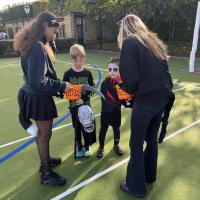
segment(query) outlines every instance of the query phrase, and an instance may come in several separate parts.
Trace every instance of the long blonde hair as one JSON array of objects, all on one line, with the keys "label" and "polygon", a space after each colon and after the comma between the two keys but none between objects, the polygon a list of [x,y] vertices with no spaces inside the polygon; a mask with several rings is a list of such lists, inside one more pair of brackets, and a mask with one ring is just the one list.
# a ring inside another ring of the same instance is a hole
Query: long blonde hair
[{"label": "long blonde hair", "polygon": [[123,18],[120,23],[120,28],[118,36],[118,43],[120,50],[122,47],[123,42],[126,37],[134,37],[140,41],[143,45],[150,49],[155,56],[160,59],[168,59],[169,56],[168,55],[167,47],[162,40],[159,39],[156,33],[151,32],[139,17],[133,14],[129,14]]}]

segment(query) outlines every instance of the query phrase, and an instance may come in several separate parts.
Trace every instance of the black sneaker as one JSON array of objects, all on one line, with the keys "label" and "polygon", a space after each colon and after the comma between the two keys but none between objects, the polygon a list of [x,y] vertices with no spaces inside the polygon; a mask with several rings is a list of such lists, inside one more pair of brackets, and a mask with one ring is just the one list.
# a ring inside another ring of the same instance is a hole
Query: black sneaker
[{"label": "black sneaker", "polygon": [[62,177],[56,173],[52,171],[48,171],[50,172],[42,172],[41,175],[41,181],[39,181],[43,184],[49,184],[55,186],[61,186],[65,184],[66,184],[66,179]]},{"label": "black sneaker", "polygon": [[[53,157],[49,159],[49,162],[50,168],[56,167],[56,166],[60,165],[62,160],[60,159],[62,158],[56,157],[58,158],[53,158]],[[42,166],[40,165],[39,171],[42,172]]]},{"label": "black sneaker", "polygon": [[97,158],[102,158],[104,153],[104,149],[100,147],[99,148],[96,155]]},{"label": "black sneaker", "polygon": [[123,154],[123,150],[121,149],[119,145],[114,145],[113,149],[116,153],[117,155],[122,156]]}]

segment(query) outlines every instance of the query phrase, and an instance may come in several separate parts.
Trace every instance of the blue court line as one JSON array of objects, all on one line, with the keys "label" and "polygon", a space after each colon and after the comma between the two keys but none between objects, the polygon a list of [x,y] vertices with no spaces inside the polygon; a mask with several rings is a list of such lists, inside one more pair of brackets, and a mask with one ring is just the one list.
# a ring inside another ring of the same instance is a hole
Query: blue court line
[{"label": "blue court line", "polygon": [[[36,138],[34,137],[23,144],[21,145],[17,148],[1,158],[0,159],[0,164],[4,163],[6,161],[17,154],[18,153],[24,149],[29,146],[36,141]],[[95,87],[97,90],[100,85],[102,77],[101,71],[98,69],[97,65],[89,63],[88,61],[87,63],[94,67],[97,71],[98,75],[98,80]],[[71,115],[69,111],[67,114],[62,117],[52,125],[52,128],[54,128],[61,123]]]}]

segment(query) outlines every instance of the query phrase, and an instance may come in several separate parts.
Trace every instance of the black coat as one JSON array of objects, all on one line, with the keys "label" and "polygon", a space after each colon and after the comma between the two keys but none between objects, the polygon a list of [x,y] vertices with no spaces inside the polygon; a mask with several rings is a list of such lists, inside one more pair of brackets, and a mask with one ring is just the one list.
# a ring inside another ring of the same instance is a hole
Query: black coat
[{"label": "black coat", "polygon": [[172,90],[173,85],[170,73],[169,72],[167,62],[166,60],[161,60],[154,56],[152,52],[134,37],[129,37],[124,40],[121,52],[120,59],[120,74],[126,91],[131,94],[135,94],[136,97],[146,95],[157,91],[166,90]]},{"label": "black coat", "polygon": [[21,57],[21,62],[22,68],[24,75],[24,80],[25,82],[21,88],[29,94],[38,95],[52,96],[55,95],[60,92],[63,93],[65,89],[66,85],[65,82],[62,81],[58,79],[53,65],[50,59],[45,51],[43,42],[39,41],[33,44],[29,51],[26,55]]}]

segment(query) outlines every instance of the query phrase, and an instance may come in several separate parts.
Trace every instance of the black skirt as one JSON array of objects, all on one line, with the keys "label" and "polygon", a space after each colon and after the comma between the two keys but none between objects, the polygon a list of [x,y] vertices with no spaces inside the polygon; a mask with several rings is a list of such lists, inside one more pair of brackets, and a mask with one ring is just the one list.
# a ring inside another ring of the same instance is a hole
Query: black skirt
[{"label": "black skirt", "polygon": [[55,104],[52,96],[47,96],[33,95],[29,94],[23,90],[21,89],[20,88],[18,95],[18,100],[20,111],[20,113],[23,113],[25,119],[31,119],[41,121],[52,120],[52,119],[57,117],[57,112]]}]

